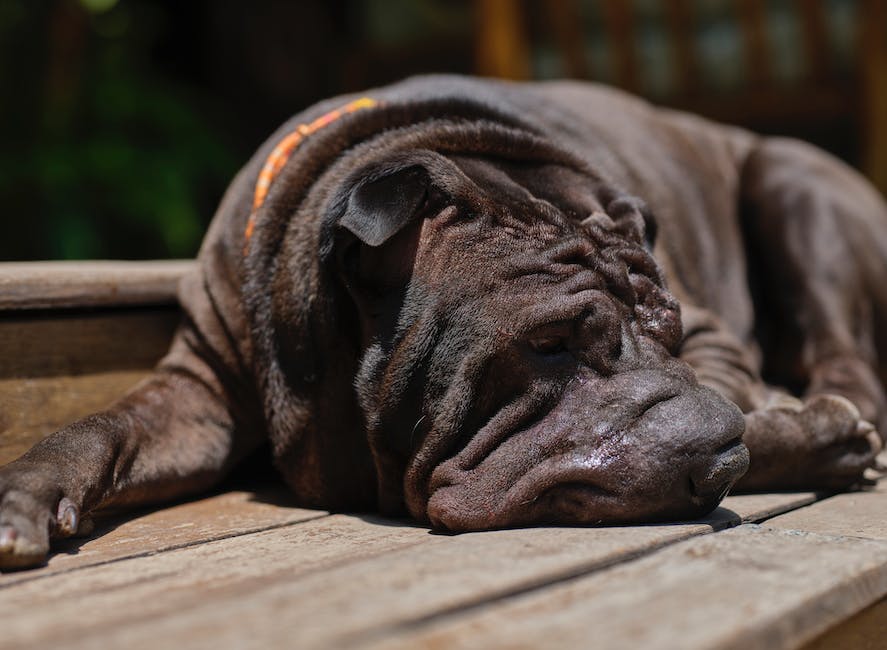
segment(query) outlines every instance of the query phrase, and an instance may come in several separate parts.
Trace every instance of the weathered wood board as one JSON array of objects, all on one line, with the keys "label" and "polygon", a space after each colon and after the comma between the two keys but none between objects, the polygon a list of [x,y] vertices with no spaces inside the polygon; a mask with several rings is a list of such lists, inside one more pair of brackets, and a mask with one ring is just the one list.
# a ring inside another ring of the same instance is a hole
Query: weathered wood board
[{"label": "weathered wood board", "polygon": [[883,599],[878,603],[847,619],[828,631],[820,637],[803,646],[803,650],[883,650],[887,645],[887,599]]},{"label": "weathered wood board", "polygon": [[[64,541],[43,569],[0,574],[0,648],[11,647],[264,647],[616,647],[745,648],[796,647],[850,617],[887,594],[887,494],[883,488],[831,497],[805,493],[730,496],[707,520],[669,525],[601,528],[539,528],[446,536],[409,522],[296,508],[282,486],[256,492],[234,490],[163,508],[101,518],[92,538]],[[175,284],[193,265],[186,263],[0,265],[0,464],[64,423],[103,408],[146,375],[165,351],[179,317],[175,304]],[[882,630],[872,612],[886,611],[877,605],[861,614],[870,635]]]},{"label": "weathered wood board", "polygon": [[45,314],[26,312],[0,315],[0,465],[14,459],[42,437],[77,418],[103,409],[142,379],[165,353],[180,316],[175,308],[131,308],[118,310],[80,311]]},{"label": "weathered wood board", "polygon": [[85,307],[139,305],[174,305],[177,285],[182,276],[195,268],[195,262],[188,260],[130,262],[106,261],[0,263],[0,310],[79,308]]},{"label": "weathered wood board", "polygon": [[148,556],[204,543],[272,529],[329,516],[326,511],[304,509],[292,506],[289,492],[282,488],[271,488],[256,492],[236,490],[205,497],[194,501],[97,518],[95,530],[87,537],[58,541],[46,566],[35,570],[0,573],[0,590],[19,583],[39,580],[76,570],[136,557]]},{"label": "weathered wood board", "polygon": [[176,302],[177,284],[183,275],[195,268],[193,261],[154,261],[146,262],[69,262],[0,264],[0,465],[14,459],[38,440],[63,425],[85,415],[103,409],[143,378],[167,350],[173,331],[180,318]]},{"label": "weathered wood board", "polygon": [[887,486],[883,482],[873,489],[837,495],[809,507],[801,508],[774,518],[768,521],[767,525],[774,528],[804,530],[823,534],[883,540],[887,541]]},{"label": "weathered wood board", "polygon": [[625,563],[584,578],[456,616],[445,616],[409,630],[394,628],[368,646],[392,648],[588,648],[600,644],[610,648],[733,648],[746,650],[796,647],[887,594],[887,542],[776,529],[747,524],[732,530],[681,542],[634,562]]},{"label": "weathered wood board", "polygon": [[743,523],[757,523],[775,516],[813,503],[817,501],[817,493],[809,492],[787,492],[783,493],[747,494],[730,495],[722,502],[721,507],[735,512],[740,516]]},{"label": "weathered wood board", "polygon": [[[241,647],[252,644],[286,645],[287,639],[297,639],[300,647],[320,646],[337,647],[440,616],[442,612],[470,611],[483,603],[541,589],[617,564],[672,543],[761,517],[772,510],[811,500],[812,495],[764,495],[741,498],[716,511],[709,520],[688,524],[590,529],[576,528],[540,528],[451,536],[430,534],[423,526],[372,517],[331,516],[295,509],[291,512],[238,495],[211,498],[121,523],[110,535],[81,545],[82,556],[57,556],[42,570],[9,574],[0,579],[0,609],[13,619],[4,628],[5,638],[25,645],[87,646],[100,640],[135,648],[171,643],[200,646],[206,629],[225,629],[227,640],[221,647]],[[270,521],[265,529],[249,531],[251,525],[261,526],[262,515]],[[81,616],[84,607],[93,612],[88,619]],[[191,521],[197,530],[182,528]]]}]

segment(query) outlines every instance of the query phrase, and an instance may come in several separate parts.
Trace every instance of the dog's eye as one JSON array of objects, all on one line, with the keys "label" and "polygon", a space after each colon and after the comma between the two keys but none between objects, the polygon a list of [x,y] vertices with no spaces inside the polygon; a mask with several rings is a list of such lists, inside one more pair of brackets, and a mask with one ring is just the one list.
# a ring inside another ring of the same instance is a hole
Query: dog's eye
[{"label": "dog's eye", "polygon": [[532,350],[537,353],[547,355],[553,355],[565,352],[567,348],[565,339],[560,336],[542,336],[530,340],[529,345]]}]

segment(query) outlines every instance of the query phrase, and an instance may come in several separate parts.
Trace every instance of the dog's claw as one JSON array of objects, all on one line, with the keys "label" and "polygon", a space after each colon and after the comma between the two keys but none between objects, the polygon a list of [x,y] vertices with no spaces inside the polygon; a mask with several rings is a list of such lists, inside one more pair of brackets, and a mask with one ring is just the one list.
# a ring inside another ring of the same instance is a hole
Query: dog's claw
[{"label": "dog's claw", "polygon": [[57,511],[57,518],[58,534],[64,537],[71,536],[78,532],[79,522],[79,507],[66,497],[60,500]]}]

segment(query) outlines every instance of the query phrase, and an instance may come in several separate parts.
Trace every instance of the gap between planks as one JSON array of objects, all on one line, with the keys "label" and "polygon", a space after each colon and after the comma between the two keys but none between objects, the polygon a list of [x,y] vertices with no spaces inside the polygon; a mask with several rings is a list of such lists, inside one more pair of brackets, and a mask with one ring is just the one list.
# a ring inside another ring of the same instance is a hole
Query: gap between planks
[{"label": "gap between planks", "polygon": [[747,650],[796,647],[881,598],[887,591],[887,541],[825,535],[746,524],[730,530],[677,543],[633,562],[622,564],[551,589],[502,602],[464,616],[437,621],[413,630],[396,630],[375,639],[356,639],[354,645],[365,648],[537,648],[547,643],[563,648],[584,648],[604,639],[611,648],[734,648]]},{"label": "gap between planks", "polygon": [[418,625],[402,624],[381,628],[372,636],[354,637],[352,645],[364,648],[482,647],[533,648],[548,642],[564,648],[586,648],[592,639],[608,639],[608,647],[783,649],[802,645],[887,595],[887,526],[882,517],[887,508],[887,489],[880,485],[877,489],[839,494],[771,518],[763,525],[744,525],[719,534],[700,536],[670,545],[631,563],[621,563],[536,594],[530,593],[455,616],[441,616]]},{"label": "gap between planks", "polygon": [[[291,526],[329,516],[328,512],[285,506],[272,506],[270,502],[286,502],[288,494],[284,488],[277,488],[257,494],[238,490],[172,505],[150,509],[137,509],[129,513],[102,516],[96,520],[96,530],[86,537],[55,541],[48,565],[38,569],[0,573],[0,590],[22,583],[136,558],[152,556],[197,545]],[[723,502],[729,512],[740,511],[737,519],[712,525],[712,530],[699,533],[714,532],[744,523],[756,523],[816,502],[817,496],[813,493],[777,494],[732,495]],[[196,522],[197,530],[181,531],[182,522]],[[233,508],[230,516],[237,519],[235,525],[218,514]]]},{"label": "gap between planks", "polygon": [[[429,534],[425,527],[400,525],[396,522],[339,515],[287,524],[259,532],[242,532],[221,540],[151,551],[150,557],[131,555],[87,566],[82,570],[54,575],[51,597],[34,580],[0,594],[0,608],[12,619],[4,628],[5,638],[23,643],[71,644],[71,640],[124,635],[116,641],[129,647],[153,646],[160,635],[177,644],[187,638],[199,644],[200,629],[237,625],[230,633],[300,620],[298,639],[306,645],[344,642],[344,637],[328,638],[334,630],[359,636],[378,628],[378,622],[431,621],[442,611],[450,615],[484,607],[571,580],[650,553],[683,540],[813,502],[814,494],[731,497],[725,504],[741,512],[719,509],[710,520],[693,524],[592,529],[573,528],[512,530],[448,537]],[[431,571],[447,588],[432,595],[422,592],[422,583],[412,583],[419,591],[394,603],[376,599],[339,620],[335,627],[317,623],[333,612],[355,610],[349,585],[355,579],[372,593],[403,593],[414,572]],[[101,614],[88,620],[79,615],[82,606]],[[179,507],[179,517],[188,517],[188,505]],[[281,595],[285,614],[276,610]],[[255,629],[239,640],[248,641]],[[512,553],[521,560],[514,566]],[[128,543],[139,543],[131,534]]]},{"label": "gap between planks", "polygon": [[38,569],[0,573],[0,591],[22,583],[42,580],[126,560],[152,556],[172,551],[240,536],[264,532],[329,516],[329,512],[276,505],[286,501],[286,491],[277,487],[256,492],[236,490],[191,501],[153,509],[138,509],[126,514],[100,516],[96,521],[96,529],[89,537],[55,541],[47,566]]}]

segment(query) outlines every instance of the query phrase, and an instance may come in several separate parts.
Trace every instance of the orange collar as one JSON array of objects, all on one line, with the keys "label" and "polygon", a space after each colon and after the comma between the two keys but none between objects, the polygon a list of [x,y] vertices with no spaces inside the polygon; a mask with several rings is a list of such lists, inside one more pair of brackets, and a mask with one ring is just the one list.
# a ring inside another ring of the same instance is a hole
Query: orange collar
[{"label": "orange collar", "polygon": [[255,227],[255,220],[257,211],[263,204],[272,182],[296,149],[306,137],[327,126],[343,116],[360,110],[374,107],[378,105],[377,101],[368,97],[361,97],[327,113],[306,124],[300,124],[277,144],[267,158],[259,174],[255,187],[252,210],[248,220],[244,234],[245,240],[244,254]]}]

